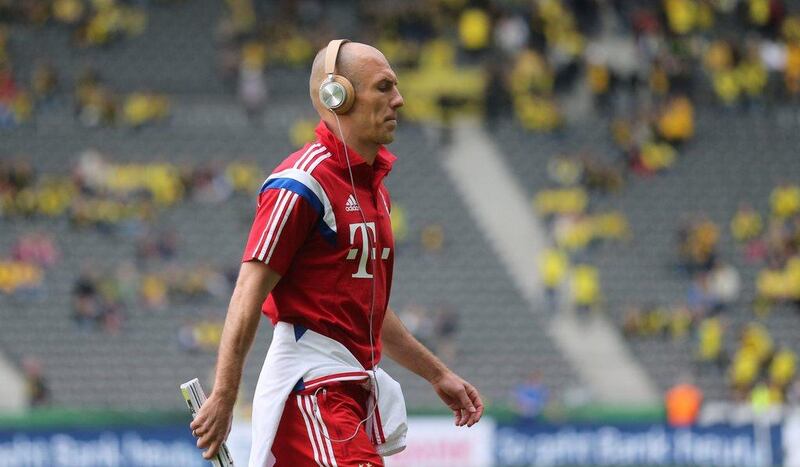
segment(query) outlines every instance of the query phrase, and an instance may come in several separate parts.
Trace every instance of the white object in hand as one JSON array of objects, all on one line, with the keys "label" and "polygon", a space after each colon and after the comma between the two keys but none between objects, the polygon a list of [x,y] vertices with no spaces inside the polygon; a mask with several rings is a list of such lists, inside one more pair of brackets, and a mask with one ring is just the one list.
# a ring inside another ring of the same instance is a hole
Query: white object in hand
[{"label": "white object in hand", "polygon": [[[180,385],[182,395],[188,406],[193,419],[195,418],[197,413],[202,405],[205,401],[206,397],[198,379],[196,378]],[[211,461],[215,467],[234,467],[233,459],[225,442],[223,442],[216,455]]]}]

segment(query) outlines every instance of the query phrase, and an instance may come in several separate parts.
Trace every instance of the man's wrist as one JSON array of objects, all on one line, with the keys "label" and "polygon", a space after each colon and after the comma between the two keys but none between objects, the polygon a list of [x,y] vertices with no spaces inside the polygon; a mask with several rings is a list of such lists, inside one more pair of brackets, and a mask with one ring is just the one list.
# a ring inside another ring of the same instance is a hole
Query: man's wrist
[{"label": "man's wrist", "polygon": [[437,365],[430,374],[426,378],[430,384],[434,385],[438,383],[442,379],[443,379],[450,370],[446,366],[442,365]]},{"label": "man's wrist", "polygon": [[227,401],[234,404],[238,394],[238,388],[229,387],[221,386],[217,387],[215,386],[213,390],[214,395],[223,400]]}]

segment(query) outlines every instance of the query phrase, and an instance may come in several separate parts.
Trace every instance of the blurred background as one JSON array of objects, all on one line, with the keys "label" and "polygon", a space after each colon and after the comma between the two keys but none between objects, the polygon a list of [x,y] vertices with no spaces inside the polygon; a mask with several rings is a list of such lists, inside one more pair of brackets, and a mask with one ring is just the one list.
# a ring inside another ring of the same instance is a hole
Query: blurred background
[{"label": "blurred background", "polygon": [[[458,430],[427,383],[385,359],[382,365],[402,383],[411,417],[409,449],[386,462],[396,466],[649,465],[800,465],[797,362],[800,335],[800,2],[789,0],[421,0],[397,2],[380,0],[0,0],[0,466],[205,466],[194,446],[178,385],[196,376],[210,392],[221,329],[261,183],[279,161],[312,138],[317,119],[308,99],[307,76],[314,53],[336,36],[366,42],[383,51],[398,74],[405,103],[393,151],[399,158],[386,184],[392,194],[396,256],[392,306],[417,338],[484,393],[487,419],[471,430]],[[248,359],[231,443],[237,465],[246,465],[250,401],[272,331],[264,322]]]}]

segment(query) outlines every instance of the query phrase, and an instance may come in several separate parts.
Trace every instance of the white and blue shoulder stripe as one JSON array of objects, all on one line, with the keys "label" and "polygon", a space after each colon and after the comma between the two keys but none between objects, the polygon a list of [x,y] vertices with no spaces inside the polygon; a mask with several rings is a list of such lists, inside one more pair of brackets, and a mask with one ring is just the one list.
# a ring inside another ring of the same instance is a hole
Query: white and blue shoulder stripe
[{"label": "white and blue shoulder stripe", "polygon": [[317,144],[311,146],[303,156],[290,168],[274,173],[267,178],[260,189],[260,193],[270,189],[285,189],[295,193],[302,197],[316,210],[320,217],[319,227],[322,235],[331,243],[335,243],[337,230],[335,216],[329,199],[321,184],[311,173],[320,163],[331,156],[325,147]]}]

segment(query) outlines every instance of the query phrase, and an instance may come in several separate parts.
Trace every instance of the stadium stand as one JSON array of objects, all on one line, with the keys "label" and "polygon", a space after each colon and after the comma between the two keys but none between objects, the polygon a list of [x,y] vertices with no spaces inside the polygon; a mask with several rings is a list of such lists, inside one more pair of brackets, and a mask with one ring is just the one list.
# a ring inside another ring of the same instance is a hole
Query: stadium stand
[{"label": "stadium stand", "polygon": [[[307,60],[335,22],[348,32],[358,29],[356,9],[409,86],[407,115],[428,125],[403,123],[394,149],[402,158],[388,184],[398,206],[405,206],[407,239],[398,252],[394,309],[455,310],[454,368],[481,387],[490,400],[509,404],[512,389],[536,369],[555,395],[581,383],[544,333],[543,316],[532,316],[436,163],[453,113],[475,114],[484,102],[488,128],[529,193],[540,213],[549,208],[575,211],[578,227],[604,225],[607,238],[593,238],[585,229],[555,240],[572,249],[569,262],[582,265],[580,306],[609,315],[624,330],[631,309],[643,310],[663,332],[629,333],[628,344],[664,391],[691,370],[708,398],[744,397],[731,390],[732,365],[722,359],[718,368],[697,363],[698,353],[735,357],[739,333],[751,321],[763,323],[775,348],[800,349],[797,317],[792,313],[791,294],[770,293],[763,260],[752,260],[751,244],[738,244],[728,227],[743,202],[753,206],[764,224],[749,235],[759,240],[770,231],[771,193],[784,182],[796,182],[800,165],[794,153],[799,122],[796,110],[775,101],[797,99],[799,20],[792,9],[725,11],[723,5],[682,1],[625,3],[602,9],[593,1],[580,8],[570,2],[547,1],[518,9],[494,6],[459,9],[441,5],[433,13],[418,5],[383,9],[388,2],[351,2],[313,33],[316,1],[302,12],[285,5],[275,18],[289,20],[271,36],[263,31],[266,6],[252,11],[247,2],[199,0],[188,2],[153,2],[133,15],[140,25],[98,47],[72,44],[74,28],[46,22],[36,10],[4,8],[1,13],[12,22],[0,32],[3,126],[1,160],[27,160],[39,175],[56,175],[67,181],[81,154],[94,148],[113,164],[171,163],[179,167],[213,167],[233,161],[256,163],[263,175],[302,139],[302,122],[312,116],[304,107]],[[30,232],[47,232],[62,254],[56,264],[2,274],[26,277],[19,293],[0,293],[0,347],[19,362],[31,355],[40,359],[55,405],[174,408],[175,381],[208,373],[214,356],[197,343],[196,329],[204,328],[200,341],[213,348],[215,325],[224,316],[224,292],[198,300],[180,299],[150,311],[138,304],[127,308],[109,333],[81,330],[71,319],[75,284],[86,267],[101,275],[137,258],[137,236],[72,226],[66,217],[19,216],[0,212],[0,264],[9,272],[13,245]],[[155,211],[157,230],[176,232],[175,262],[229,276],[242,245],[252,210],[252,197],[234,193],[221,205],[191,197]],[[720,313],[720,327],[690,310],[673,319],[652,310],[685,310],[700,287],[680,264],[679,231],[698,219],[709,220],[714,256],[738,271],[740,290]],[[129,116],[129,124],[86,125],[73,101],[83,71],[95,69],[118,114]],[[242,59],[264,67],[269,106],[253,125],[233,96]],[[412,407],[433,406],[435,396],[417,379],[393,367],[400,376]],[[53,68],[40,81],[57,83],[46,99],[27,101],[28,80],[43,62]],[[245,375],[251,388],[269,338],[269,327],[264,323]],[[647,54],[638,69],[607,50],[634,50],[638,44]],[[148,97],[167,97],[169,113],[142,111]],[[782,215],[790,232],[797,231],[791,191]],[[575,188],[576,160],[586,176],[590,163],[597,177]],[[169,275],[170,260],[154,260],[141,270]],[[763,39],[728,39],[742,31],[760,31]],[[547,198],[542,191],[566,186],[572,191]],[[701,336],[720,343],[709,350],[695,341]],[[612,30],[620,42],[591,39]],[[443,75],[463,78],[445,89]],[[774,50],[783,50],[784,65],[774,62]],[[582,117],[570,114],[572,107],[585,107]],[[775,268],[784,267],[797,243]],[[567,275],[556,271],[554,285]],[[122,104],[132,95],[146,98]]]},{"label": "stadium stand", "polygon": [[[688,215],[703,215],[719,227],[718,256],[736,268],[741,276],[741,295],[722,316],[727,322],[724,345],[730,353],[735,351],[738,331],[755,318],[756,280],[760,265],[746,260],[744,248],[736,243],[727,227],[741,203],[747,202],[764,216],[770,215],[769,199],[773,190],[787,175],[800,173],[800,166],[791,148],[798,123],[792,110],[784,108],[771,117],[759,112],[742,113],[710,111],[697,112],[697,139],[682,148],[679,161],[666,173],[650,177],[628,176],[624,188],[615,194],[593,195],[588,202],[597,213],[616,209],[626,214],[633,238],[623,243],[599,243],[584,255],[599,268],[604,300],[603,310],[622,324],[626,309],[632,305],[670,307],[685,303],[691,280],[680,268],[676,234]],[[531,135],[510,123],[500,127],[497,140],[505,149],[508,159],[528,188],[532,198],[539,191],[550,186],[546,168],[552,155],[588,153],[599,159],[614,162],[617,154],[604,121],[589,121],[560,134]],[[629,344],[664,391],[694,365],[696,347],[688,335],[681,339],[630,339]],[[764,320],[773,338],[797,348],[796,335],[798,323],[789,304],[776,307]],[[697,371],[696,375],[708,398],[724,398],[731,396],[724,371]]]},{"label": "stadium stand", "polygon": [[[214,356],[209,353],[188,354],[179,348],[178,331],[187,321],[208,316],[222,319],[227,297],[210,297],[199,303],[172,303],[160,310],[149,311],[139,304],[128,310],[118,334],[80,331],[70,319],[69,301],[71,290],[88,258],[96,258],[90,264],[100,275],[136,257],[136,243],[121,233],[107,234],[91,229],[74,230],[63,218],[4,221],[10,235],[4,236],[0,251],[8,251],[15,237],[35,229],[51,232],[64,254],[60,264],[46,274],[44,297],[29,303],[13,297],[4,297],[3,346],[18,357],[36,355],[43,361],[56,405],[173,408],[179,403],[173,395],[176,376],[207,375]],[[522,302],[484,240],[471,221],[463,203],[456,198],[436,164],[437,148],[419,127],[411,126],[401,129],[395,149],[402,159],[388,185],[398,205],[407,206],[409,240],[399,247],[393,305],[398,311],[415,302],[431,308],[444,303],[460,315],[454,366],[482,386],[490,400],[507,401],[511,388],[526,376],[520,369],[541,369],[549,385],[563,388],[577,381]],[[83,148],[98,145],[114,162],[200,161],[236,159],[236,153],[257,162],[264,175],[287,149],[287,128],[274,127],[274,133],[244,128],[235,136],[177,129],[147,129],[149,145],[141,145],[141,135],[107,132],[97,141],[97,131],[72,126],[70,144],[64,145],[60,136],[30,138],[15,131],[11,146],[28,155],[43,172],[68,173]],[[253,201],[248,196],[236,195],[224,202],[224,207],[190,199],[159,211],[157,225],[173,228],[179,240],[175,262],[182,264],[209,263],[224,268],[234,267],[249,223]],[[393,366],[392,371],[400,375],[412,406],[434,406],[436,396],[425,388],[425,382]],[[246,379],[252,388],[270,335],[268,323],[263,323],[256,348],[249,361]],[[439,223],[444,233],[442,251],[426,254],[419,236],[429,223]],[[501,365],[511,353],[518,354],[518,365]]]}]

